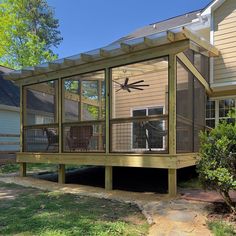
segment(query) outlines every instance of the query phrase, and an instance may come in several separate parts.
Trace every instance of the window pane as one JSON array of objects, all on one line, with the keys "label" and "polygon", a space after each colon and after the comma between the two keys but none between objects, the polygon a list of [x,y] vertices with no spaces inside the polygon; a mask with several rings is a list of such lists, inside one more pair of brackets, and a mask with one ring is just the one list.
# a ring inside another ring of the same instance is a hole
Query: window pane
[{"label": "window pane", "polygon": [[163,113],[163,108],[149,108],[148,111],[148,115],[162,115]]},{"label": "window pane", "polygon": [[212,101],[208,100],[206,104],[206,118],[215,118],[215,101]]},{"label": "window pane", "polygon": [[206,120],[206,126],[211,128],[215,128],[215,120]]},{"label": "window pane", "polygon": [[235,109],[235,100],[233,99],[227,99],[225,100],[220,100],[219,103],[219,117],[227,117],[229,112],[231,111],[229,110]]},{"label": "window pane", "polygon": [[135,110],[133,111],[133,115],[134,117],[141,116],[146,116],[146,109],[141,109],[143,110]]},{"label": "window pane", "polygon": [[46,124],[57,123],[57,100],[56,96],[57,92],[57,81],[49,81],[51,82],[47,82],[33,85],[25,86],[24,89],[25,98],[24,103],[26,104],[26,108],[24,118],[24,124],[27,125]]}]

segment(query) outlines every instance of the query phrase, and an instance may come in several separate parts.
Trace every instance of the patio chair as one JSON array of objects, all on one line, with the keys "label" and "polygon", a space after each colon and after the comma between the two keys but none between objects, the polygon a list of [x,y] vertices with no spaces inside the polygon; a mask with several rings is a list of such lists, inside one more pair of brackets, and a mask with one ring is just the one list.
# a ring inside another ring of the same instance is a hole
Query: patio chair
[{"label": "patio chair", "polygon": [[89,146],[91,137],[93,136],[93,126],[89,125],[85,126],[71,126],[69,134],[69,137],[67,137],[67,143],[70,150],[77,150],[75,149],[81,150],[88,151]]},{"label": "patio chair", "polygon": [[47,151],[48,151],[50,146],[51,146],[55,148],[56,146],[56,149],[59,145],[59,138],[58,133],[57,135],[54,129],[44,128],[43,130],[46,134],[48,142],[48,144],[46,150]]}]

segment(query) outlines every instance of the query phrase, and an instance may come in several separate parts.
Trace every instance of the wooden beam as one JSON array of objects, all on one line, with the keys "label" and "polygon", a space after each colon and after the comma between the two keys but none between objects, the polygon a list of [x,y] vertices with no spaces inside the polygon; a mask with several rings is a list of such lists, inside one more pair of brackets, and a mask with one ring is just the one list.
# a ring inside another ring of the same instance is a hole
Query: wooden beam
[{"label": "wooden beam", "polygon": [[65,58],[63,64],[67,66],[74,66],[75,65],[75,61],[71,59]]},{"label": "wooden beam", "polygon": [[49,62],[48,65],[51,70],[56,70],[61,68],[61,65],[58,63]]},{"label": "wooden beam", "polygon": [[61,184],[65,184],[65,165],[63,164],[59,164],[58,169],[58,183]]},{"label": "wooden beam", "polygon": [[176,93],[177,75],[176,66],[177,61],[176,56],[175,54],[170,54],[169,57],[169,131],[168,135],[169,149],[169,153],[173,155],[174,154],[176,154]]},{"label": "wooden beam", "polygon": [[22,69],[21,72],[22,75],[25,76],[32,76],[33,75],[33,71],[32,70]]},{"label": "wooden beam", "polygon": [[[128,167],[135,167],[158,168],[165,168],[177,169],[177,155],[163,154],[125,154],[121,153],[117,154],[95,153],[83,153],[79,152],[69,153],[32,153],[24,152],[22,153],[17,153],[17,162],[42,163],[66,164],[87,165],[107,166]],[[180,154],[187,158],[189,155]]]},{"label": "wooden beam", "polygon": [[203,50],[200,46],[195,43],[191,41],[190,42],[190,49],[194,51],[207,57],[210,57],[210,53],[206,50]]},{"label": "wooden beam", "polygon": [[27,163],[23,162],[18,163],[20,164],[20,177],[26,177],[26,164]]},{"label": "wooden beam", "polygon": [[101,60],[96,60],[91,62],[89,66],[85,63],[81,64],[76,63],[76,66],[72,66],[69,68],[63,68],[63,70],[53,71],[49,72],[43,76],[39,75],[35,75],[31,77],[23,78],[16,80],[15,79],[16,83],[21,83],[25,85],[35,83],[35,81],[42,82],[51,80],[56,79],[60,77],[65,77],[70,76],[73,74],[83,73],[87,73],[93,71],[102,70],[109,67],[114,67],[121,66],[125,64],[133,63],[167,55],[170,53],[178,53],[183,51],[189,48],[189,40],[184,40],[180,41],[170,44],[165,37],[165,41],[169,44],[167,45],[160,45],[155,47],[155,44],[153,47],[149,48],[139,51],[135,51],[127,55],[121,52],[120,52],[114,57],[108,58]]},{"label": "wooden beam", "polygon": [[132,46],[126,43],[122,43],[124,42],[120,43],[121,50],[126,53],[129,53],[133,51]]},{"label": "wooden beam", "polygon": [[159,38],[153,39],[147,38],[149,37],[144,37],[144,44],[148,46],[149,47],[156,47],[162,45],[169,44],[170,42],[170,41],[167,37],[167,35],[164,36]]},{"label": "wooden beam", "polygon": [[102,49],[101,48],[99,53],[101,57],[110,57],[111,55],[111,54],[108,50]]},{"label": "wooden beam", "polygon": [[175,169],[168,169],[168,193],[170,197],[176,197],[177,195],[177,170]]},{"label": "wooden beam", "polygon": [[219,56],[219,51],[216,47],[212,45],[208,42],[200,37],[196,35],[189,30],[187,28],[183,27],[182,31],[185,36],[189,39],[191,40],[197,44],[201,47],[205,49],[209,52],[212,57],[216,57]]},{"label": "wooden beam", "polygon": [[183,52],[182,52],[177,55],[177,56],[180,60],[198,80],[204,87],[206,91],[209,94],[207,95],[211,95],[212,93],[212,91],[209,85],[205,79],[201,74],[195,67],[188,58]]},{"label": "wooden beam", "polygon": [[36,73],[46,73],[50,71],[51,70],[47,67],[43,67],[35,66],[34,69]]},{"label": "wooden beam", "polygon": [[93,56],[88,54],[82,53],[80,55],[81,60],[85,62],[89,62],[93,61]]},{"label": "wooden beam", "polygon": [[175,40],[175,33],[171,32],[172,31],[167,31],[167,38],[170,42],[174,42]]}]

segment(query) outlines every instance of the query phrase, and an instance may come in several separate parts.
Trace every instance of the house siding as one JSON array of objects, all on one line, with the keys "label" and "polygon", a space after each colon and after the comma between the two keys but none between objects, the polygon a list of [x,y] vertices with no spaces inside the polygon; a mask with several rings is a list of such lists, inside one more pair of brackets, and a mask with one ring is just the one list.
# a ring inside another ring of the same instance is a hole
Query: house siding
[{"label": "house siding", "polygon": [[214,45],[219,49],[221,53],[219,57],[214,59],[214,80],[213,78],[214,83],[222,83],[227,82],[236,81],[236,0],[228,0],[223,4],[213,13],[214,25]]},{"label": "house siding", "polygon": [[[19,134],[20,132],[20,117],[19,112],[16,111],[0,110],[0,133],[3,134]],[[14,151],[19,150],[19,145],[0,145],[0,151]],[[19,142],[19,138],[12,137],[6,138],[8,137],[0,137],[0,142]]]}]

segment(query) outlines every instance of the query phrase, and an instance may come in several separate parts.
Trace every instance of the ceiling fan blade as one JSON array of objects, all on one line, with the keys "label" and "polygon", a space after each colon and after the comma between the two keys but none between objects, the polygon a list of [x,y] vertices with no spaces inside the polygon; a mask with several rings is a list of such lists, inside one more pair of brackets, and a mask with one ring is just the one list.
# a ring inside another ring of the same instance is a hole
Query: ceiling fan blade
[{"label": "ceiling fan blade", "polygon": [[144,90],[144,89],[136,87],[130,87],[130,89],[143,90]]},{"label": "ceiling fan blade", "polygon": [[122,85],[122,84],[114,80],[112,81],[117,84]]},{"label": "ceiling fan blade", "polygon": [[126,87],[147,87],[151,85],[146,85],[142,84],[144,85],[129,85]]},{"label": "ceiling fan blade", "polygon": [[123,89],[121,88],[115,91],[117,92]]},{"label": "ceiling fan blade", "polygon": [[127,90],[128,92],[132,92],[131,91],[128,87]]},{"label": "ceiling fan blade", "polygon": [[144,80],[139,80],[141,81],[137,81],[129,84],[129,85],[133,85],[139,83],[144,82]]},{"label": "ceiling fan blade", "polygon": [[124,86],[127,86],[129,80],[128,76],[125,80]]}]

